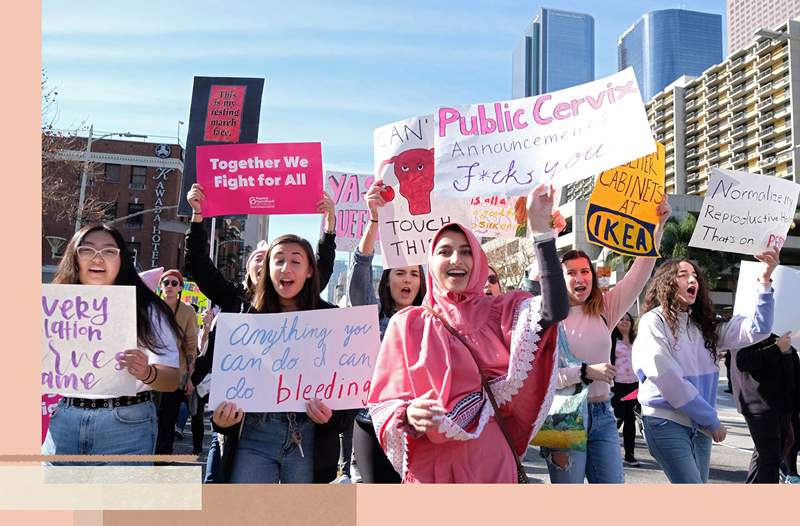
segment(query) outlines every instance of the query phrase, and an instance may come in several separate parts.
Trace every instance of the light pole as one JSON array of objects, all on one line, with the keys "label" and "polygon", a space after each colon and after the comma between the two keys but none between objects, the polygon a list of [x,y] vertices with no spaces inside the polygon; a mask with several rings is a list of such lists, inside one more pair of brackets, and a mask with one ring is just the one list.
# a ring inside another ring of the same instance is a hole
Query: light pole
[{"label": "light pole", "polygon": [[[75,233],[81,228],[81,222],[84,205],[90,159],[91,147],[93,140],[93,125],[91,125],[89,130],[81,180],[75,227]],[[97,140],[116,135],[131,138],[140,138],[145,139],[149,136],[140,134],[133,134],[129,132],[111,132],[100,136]]]},{"label": "light pole", "polygon": [[179,146],[180,144],[180,131],[181,125],[185,124],[184,121],[180,120],[178,120],[177,135],[177,142]]}]

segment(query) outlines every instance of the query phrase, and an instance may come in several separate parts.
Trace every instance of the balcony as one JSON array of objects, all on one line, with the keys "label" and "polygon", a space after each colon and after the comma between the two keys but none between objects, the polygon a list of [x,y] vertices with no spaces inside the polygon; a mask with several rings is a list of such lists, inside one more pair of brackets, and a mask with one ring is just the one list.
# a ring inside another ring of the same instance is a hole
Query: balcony
[{"label": "balcony", "polygon": [[687,150],[685,155],[687,159],[691,157],[694,157],[700,154],[697,148],[691,148]]},{"label": "balcony", "polygon": [[768,68],[759,71],[757,75],[758,80],[760,81],[769,77],[772,73],[772,67],[768,67]]},{"label": "balcony", "polygon": [[747,126],[741,125],[732,130],[731,136],[734,138],[743,135],[741,134],[746,134],[747,130]]},{"label": "balcony", "polygon": [[733,143],[732,147],[731,148],[733,152],[738,151],[742,149],[747,147],[747,141],[743,139],[742,139]]},{"label": "balcony", "polygon": [[770,126],[763,128],[759,134],[759,139],[762,141],[772,138],[776,133],[774,126],[770,125]]},{"label": "balcony", "polygon": [[776,80],[772,83],[772,89],[776,91],[785,87],[789,85],[789,80],[788,78],[784,76]]},{"label": "balcony", "polygon": [[731,104],[730,109],[731,111],[735,111],[741,108],[742,109],[746,106],[747,102],[746,98],[744,97],[740,97],[740,98],[733,100]]},{"label": "balcony", "polygon": [[762,169],[766,167],[774,166],[777,162],[777,158],[774,154],[770,156],[764,157],[761,161],[760,165]]},{"label": "balcony", "polygon": [[696,160],[692,160],[694,161],[687,162],[686,167],[687,170],[690,170],[696,168],[698,165],[698,161]]},{"label": "balcony", "polygon": [[730,123],[732,125],[744,124],[746,120],[746,115],[744,110],[740,110],[733,114],[731,118]]},{"label": "balcony", "polygon": [[744,153],[740,153],[735,155],[732,157],[732,162],[735,163],[746,162],[747,160],[747,155]]}]

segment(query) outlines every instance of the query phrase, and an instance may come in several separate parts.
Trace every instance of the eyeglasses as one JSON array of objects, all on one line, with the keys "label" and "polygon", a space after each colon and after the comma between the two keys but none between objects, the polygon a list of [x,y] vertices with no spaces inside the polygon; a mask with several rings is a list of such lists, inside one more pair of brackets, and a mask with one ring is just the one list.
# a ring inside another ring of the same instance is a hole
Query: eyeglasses
[{"label": "eyeglasses", "polygon": [[489,275],[487,278],[487,282],[493,285],[498,283],[498,277],[495,275]]},{"label": "eyeglasses", "polygon": [[174,280],[166,279],[161,282],[162,286],[171,286],[176,287],[180,285],[180,281]]},{"label": "eyeglasses", "polygon": [[79,246],[76,251],[79,258],[83,260],[92,260],[99,254],[102,258],[104,260],[112,259],[118,257],[121,249],[113,247],[107,247],[97,250],[90,246]]}]

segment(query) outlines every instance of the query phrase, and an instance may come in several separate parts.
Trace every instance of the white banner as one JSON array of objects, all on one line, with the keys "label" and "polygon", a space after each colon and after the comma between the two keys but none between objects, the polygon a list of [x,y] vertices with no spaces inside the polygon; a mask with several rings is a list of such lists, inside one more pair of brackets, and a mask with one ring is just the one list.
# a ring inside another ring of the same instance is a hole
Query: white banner
[{"label": "white banner", "polygon": [[437,189],[445,195],[460,196],[525,195],[536,184],[549,182],[558,188],[652,153],[656,149],[633,69],[627,69],[603,79],[538,96],[490,103],[438,108],[436,121],[435,160]]},{"label": "white banner", "polygon": [[437,230],[449,222],[458,222],[468,227],[470,223],[469,199],[446,200],[441,197],[440,188],[434,177],[433,148],[433,118],[429,115],[396,122],[374,130],[374,162],[376,179],[382,179],[386,187],[383,194],[388,202],[379,212],[379,230],[385,268],[390,268],[426,264],[428,247],[431,239]]},{"label": "white banner", "polygon": [[209,406],[213,409],[225,401],[235,403],[239,409],[251,412],[303,412],[307,401],[318,398],[333,410],[366,407],[372,372],[380,345],[377,305],[272,314],[240,314],[220,313],[218,317]]},{"label": "white banner", "polygon": [[[800,271],[783,266],[778,266],[773,272],[772,276],[774,293],[774,317],[772,333],[780,336],[787,332],[792,332],[792,344],[796,349],[800,349],[800,310],[796,308],[797,300],[800,295]],[[753,315],[758,297],[757,286],[757,280],[761,272],[761,262],[741,261],[733,314],[751,317]]]},{"label": "white banner", "polygon": [[136,393],[136,378],[118,365],[116,355],[124,350],[137,348],[136,301],[134,286],[106,286],[42,284],[42,320],[43,324],[41,385],[42,393],[56,393],[68,396],[87,398],[130,396]]},{"label": "white banner", "polygon": [[702,207],[689,246],[742,254],[758,254],[771,246],[782,248],[794,217],[800,185],[784,179],[745,172],[738,172],[712,168]]}]

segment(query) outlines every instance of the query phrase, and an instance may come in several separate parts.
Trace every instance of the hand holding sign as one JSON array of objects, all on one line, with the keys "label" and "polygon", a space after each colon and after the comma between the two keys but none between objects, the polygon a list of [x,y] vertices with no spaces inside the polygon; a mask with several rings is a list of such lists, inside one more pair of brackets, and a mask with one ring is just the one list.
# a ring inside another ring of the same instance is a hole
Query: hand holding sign
[{"label": "hand holding sign", "polygon": [[552,229],[553,219],[553,215],[554,191],[552,186],[543,184],[538,184],[529,194],[527,200],[527,213],[530,230],[532,234],[536,234],[548,232]]},{"label": "hand holding sign", "polygon": [[306,412],[310,419],[317,424],[324,424],[328,422],[332,416],[332,410],[320,400],[316,398],[306,403]]},{"label": "hand holding sign", "polygon": [[187,201],[195,214],[202,215],[202,204],[206,197],[203,191],[203,188],[200,184],[194,183],[191,188],[187,194]]},{"label": "hand holding sign", "polygon": [[[366,203],[370,213],[370,220],[378,220],[378,209],[386,205],[387,201],[391,201],[385,197],[387,190],[391,190],[391,187],[385,185],[382,180],[376,180],[370,187],[364,197]],[[392,200],[394,198],[393,191],[391,193]]]},{"label": "hand holding sign", "polygon": [[753,257],[762,263],[762,274],[758,281],[764,283],[769,283],[771,280],[772,273],[779,263],[779,250],[773,247]]},{"label": "hand holding sign", "polygon": [[128,370],[127,371],[137,379],[143,381],[147,379],[147,377],[152,375],[151,367],[148,362],[148,357],[144,352],[138,349],[128,349],[121,353],[117,358],[120,365]]},{"label": "hand holding sign", "polygon": [[663,199],[655,210],[658,217],[658,222],[655,229],[655,247],[658,248],[662,238],[664,225],[671,215],[672,209],[666,194],[664,194]]},{"label": "hand holding sign", "polygon": [[222,402],[214,411],[212,417],[212,421],[220,427],[225,428],[230,427],[241,422],[244,416],[244,411],[239,411],[235,403],[231,402]]},{"label": "hand holding sign", "polygon": [[331,197],[327,192],[323,191],[323,198],[317,202],[317,210],[324,215],[325,227],[325,232],[334,232],[336,226],[335,205]]}]

